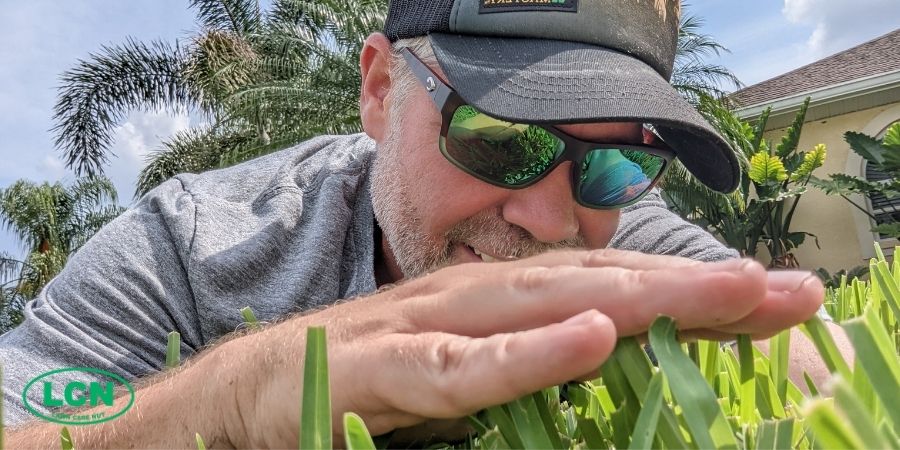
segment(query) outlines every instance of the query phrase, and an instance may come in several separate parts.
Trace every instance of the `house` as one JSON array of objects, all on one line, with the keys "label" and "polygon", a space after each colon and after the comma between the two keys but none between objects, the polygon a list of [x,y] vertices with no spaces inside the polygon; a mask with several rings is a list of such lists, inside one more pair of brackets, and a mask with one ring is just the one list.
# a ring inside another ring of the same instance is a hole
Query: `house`
[{"label": "house", "polygon": [[[806,151],[821,143],[826,144],[828,152],[826,164],[814,174],[822,178],[833,173],[845,173],[878,181],[879,173],[866,167],[864,160],[853,152],[843,138],[845,132],[854,131],[880,137],[891,124],[900,121],[900,28],[868,42],[734,93],[731,97],[739,106],[736,114],[744,120],[755,120],[768,106],[772,108],[766,131],[766,139],[780,140],[806,98],[812,97],[800,141],[800,149]],[[807,231],[818,236],[821,250],[810,239],[794,253],[802,267],[809,269],[823,267],[832,272],[865,264],[874,254],[874,241],[889,253],[900,243],[892,239],[885,239],[870,231],[876,221],[840,197],[830,197],[813,187],[801,199],[792,226],[794,231]],[[900,199],[866,198],[860,196],[851,200],[877,218],[878,223],[891,219],[900,220]]]}]

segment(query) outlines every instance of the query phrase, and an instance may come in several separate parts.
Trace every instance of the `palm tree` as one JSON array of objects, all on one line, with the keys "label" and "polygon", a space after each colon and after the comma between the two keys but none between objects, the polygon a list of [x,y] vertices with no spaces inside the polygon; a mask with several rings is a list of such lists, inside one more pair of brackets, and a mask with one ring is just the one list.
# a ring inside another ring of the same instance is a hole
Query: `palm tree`
[{"label": "palm tree", "polygon": [[[68,165],[78,172],[101,172],[112,138],[110,133],[132,108],[200,111],[211,124],[174,135],[150,156],[138,182],[138,195],[180,172],[197,172],[237,163],[268,152],[285,148],[319,134],[356,132],[361,130],[358,107],[360,79],[358,61],[361,44],[369,33],[381,29],[387,5],[387,0],[327,0],[321,1],[275,0],[270,11],[263,13],[256,2],[247,0],[191,0],[202,30],[186,47],[157,42],[148,45],[129,40],[122,46],[105,48],[64,75],[62,91],[57,106],[57,145],[66,150]],[[706,59],[728,50],[701,32],[702,20],[686,13],[682,18],[672,83],[685,97],[699,106],[701,96],[721,98],[726,86],[740,87],[738,79],[724,67],[706,63]],[[686,183],[698,184],[683,168],[668,176]]]},{"label": "palm tree", "polygon": [[112,130],[134,109],[163,109],[199,113],[209,124],[171,137],[141,173],[137,193],[143,193],[174,174],[230,165],[270,151],[288,147],[318,134],[355,132],[361,129],[357,106],[360,77],[357,67],[360,47],[368,32],[381,28],[387,0],[275,0],[270,10],[264,13],[256,0],[191,0],[201,31],[185,45],[156,42],[146,44],[130,40],[119,46],[105,47],[64,74],[55,112],[56,145],[66,154],[67,165],[80,174],[101,173],[112,142]]},{"label": "palm tree", "polygon": [[[26,249],[27,258],[21,262],[5,257],[0,275],[18,272],[14,288],[21,295],[28,299],[33,298],[63,267],[71,254],[79,248],[99,229],[121,213],[125,209],[115,204],[118,196],[112,182],[102,177],[79,178],[70,186],[45,183],[39,185],[25,180],[18,181],[6,189],[0,189],[0,225],[15,234]],[[0,281],[7,280],[0,287],[7,288],[13,278],[4,276]]]},{"label": "palm tree", "polygon": [[698,106],[701,98],[705,96],[720,99],[724,98],[729,88],[738,89],[742,87],[742,83],[730,70],[723,66],[709,63],[708,58],[720,56],[724,53],[728,53],[728,49],[714,40],[712,36],[702,33],[701,29],[704,23],[702,18],[685,12],[680,19],[680,24],[675,63],[671,83],[683,96]]},{"label": "palm tree", "polygon": [[0,334],[4,333],[15,327],[23,321],[23,311],[25,304],[28,300],[20,289],[27,284],[26,280],[31,274],[29,265],[5,253],[0,253]]}]

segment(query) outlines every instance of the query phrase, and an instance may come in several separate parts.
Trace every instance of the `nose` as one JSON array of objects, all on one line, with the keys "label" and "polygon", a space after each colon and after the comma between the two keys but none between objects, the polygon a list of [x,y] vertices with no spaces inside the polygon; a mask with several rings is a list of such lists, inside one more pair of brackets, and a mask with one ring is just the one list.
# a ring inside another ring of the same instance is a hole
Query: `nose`
[{"label": "nose", "polygon": [[576,206],[571,187],[571,162],[566,162],[555,168],[552,172],[539,182],[524,189],[512,191],[502,206],[503,219],[512,224],[518,225],[526,230],[536,239],[542,242],[553,243],[576,237],[579,231],[579,224],[575,211]]}]

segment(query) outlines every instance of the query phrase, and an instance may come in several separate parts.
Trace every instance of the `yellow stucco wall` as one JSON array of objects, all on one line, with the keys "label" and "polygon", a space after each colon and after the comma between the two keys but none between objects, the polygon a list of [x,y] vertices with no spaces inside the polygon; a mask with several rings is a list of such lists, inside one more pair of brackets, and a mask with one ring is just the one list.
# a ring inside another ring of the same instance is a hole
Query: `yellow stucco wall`
[{"label": "yellow stucco wall", "polygon": [[[811,237],[794,253],[802,268],[813,269],[823,267],[831,272],[864,264],[867,257],[871,256],[871,248],[863,248],[860,241],[865,239],[862,217],[850,204],[840,197],[828,196],[817,189],[813,188],[802,197],[793,221],[792,231],[807,231],[818,236],[821,250],[817,249]],[[866,132],[872,134],[880,132],[871,130],[879,127],[877,123],[884,122],[888,116],[894,117],[893,121],[900,120],[900,104],[892,104],[817,121],[805,124],[801,135],[800,150],[807,151],[821,143],[826,144],[828,153],[825,165],[814,173],[817,177],[824,178],[833,173],[848,173],[859,177],[860,160],[851,151],[843,136],[846,131]],[[766,132],[766,138],[777,144],[785,133],[785,128]],[[848,157],[851,165],[848,172]],[[769,257],[763,249],[765,259]]]}]

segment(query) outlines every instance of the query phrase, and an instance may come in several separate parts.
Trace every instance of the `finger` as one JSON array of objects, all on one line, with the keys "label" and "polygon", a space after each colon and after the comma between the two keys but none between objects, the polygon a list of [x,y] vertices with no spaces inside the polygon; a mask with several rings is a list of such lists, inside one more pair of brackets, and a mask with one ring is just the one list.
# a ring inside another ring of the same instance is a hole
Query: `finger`
[{"label": "finger", "polygon": [[770,337],[780,331],[807,320],[815,314],[824,300],[825,290],[821,280],[816,276],[808,272],[774,272],[769,274],[769,289],[763,302],[747,316],[725,327],[714,328],[718,331],[739,334],[750,334],[755,339],[764,339]]},{"label": "finger", "polygon": [[763,300],[766,290],[766,273],[762,266],[751,260],[735,260],[724,262],[661,270],[632,270],[615,267],[585,268],[567,266],[547,267],[530,267],[508,272],[496,280],[472,282],[452,296],[437,296],[410,306],[411,321],[424,329],[477,337],[544,326],[591,309],[596,309],[613,319],[620,336],[629,336],[644,332],[659,315],[672,316],[684,329],[721,327],[745,317]]},{"label": "finger", "polygon": [[612,320],[595,311],[588,311],[563,323],[552,324],[538,329],[474,339],[440,333],[428,333],[416,335],[397,334],[389,344],[399,349],[399,364],[387,364],[386,369],[379,371],[373,384],[377,396],[392,404],[396,409],[431,418],[449,418],[460,417],[489,406],[505,403],[546,387],[569,381],[600,366],[614,349],[616,334]]},{"label": "finger", "polygon": [[702,265],[702,262],[681,257],[666,255],[655,255],[615,249],[599,249],[595,250],[565,250],[548,252],[529,258],[502,263],[510,267],[526,267],[541,266],[548,267],[566,265],[580,267],[616,267],[645,270],[694,266]]}]

